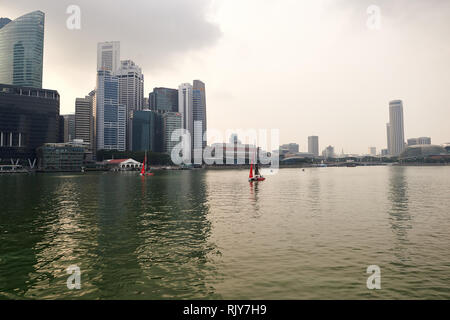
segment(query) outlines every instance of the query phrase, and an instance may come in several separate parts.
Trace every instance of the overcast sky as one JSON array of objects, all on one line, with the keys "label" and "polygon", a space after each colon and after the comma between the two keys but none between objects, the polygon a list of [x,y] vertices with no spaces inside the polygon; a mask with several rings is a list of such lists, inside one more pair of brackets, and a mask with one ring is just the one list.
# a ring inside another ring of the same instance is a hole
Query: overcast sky
[{"label": "overcast sky", "polygon": [[[44,87],[58,90],[61,95],[61,113],[74,113],[74,98],[84,96],[95,87],[96,61],[96,43],[100,41],[121,41],[121,59],[131,59],[141,66],[145,75],[145,97],[156,86],[176,87],[181,83],[201,78],[207,86],[208,127],[220,130],[253,128],[280,129],[281,143],[299,142],[301,151],[307,151],[307,136],[320,135],[320,149],[332,144],[339,153],[367,153],[370,146],[386,148],[386,127],[389,100],[402,99],[404,103],[406,137],[431,136],[435,144],[450,142],[450,1],[444,0],[194,0],[69,0],[0,0],[0,17],[15,18],[38,8],[46,13],[44,73]],[[81,30],[68,30],[66,9],[71,3],[81,7]],[[371,5],[377,5],[381,11],[381,28],[375,31],[367,26],[369,16],[366,9]]]}]

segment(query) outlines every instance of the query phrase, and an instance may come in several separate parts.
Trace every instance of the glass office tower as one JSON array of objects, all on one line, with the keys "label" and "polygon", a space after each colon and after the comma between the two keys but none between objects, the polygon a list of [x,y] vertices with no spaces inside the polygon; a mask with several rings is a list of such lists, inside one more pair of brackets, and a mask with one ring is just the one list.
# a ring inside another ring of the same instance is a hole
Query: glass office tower
[{"label": "glass office tower", "polygon": [[178,96],[178,89],[162,88],[154,88],[153,92],[150,93],[149,98],[149,108],[154,111],[161,113],[170,112],[178,112],[178,103],[179,105]]},{"label": "glass office tower", "polygon": [[18,86],[38,88],[42,88],[43,58],[44,28],[45,14],[40,11],[35,11],[9,22],[4,19],[0,25],[0,83]]},{"label": "glass office tower", "polygon": [[97,150],[112,150],[125,151],[126,147],[126,107],[119,103],[119,81],[118,77],[114,76],[108,71],[98,71],[97,80],[96,103],[96,124]]},{"label": "glass office tower", "polygon": [[198,80],[194,80],[193,85],[193,115],[194,127],[196,122],[201,122],[199,130],[194,130],[194,142],[197,141],[201,143],[202,151],[206,146],[206,141],[203,141],[203,137],[207,130],[207,125],[206,102],[206,94],[205,85],[202,81]]},{"label": "glass office tower", "polygon": [[153,111],[147,110],[141,111],[134,111],[133,122],[133,144],[132,142],[133,151],[142,151],[163,152],[163,120],[161,114]]}]

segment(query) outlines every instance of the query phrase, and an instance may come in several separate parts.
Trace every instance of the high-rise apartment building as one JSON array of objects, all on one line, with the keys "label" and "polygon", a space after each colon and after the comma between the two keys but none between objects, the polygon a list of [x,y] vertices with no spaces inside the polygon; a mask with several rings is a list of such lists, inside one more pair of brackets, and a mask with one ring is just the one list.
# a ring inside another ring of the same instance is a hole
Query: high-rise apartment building
[{"label": "high-rise apartment building", "polygon": [[141,68],[132,61],[130,60],[121,61],[120,67],[115,74],[119,80],[119,103],[126,107],[127,117],[127,150],[132,150],[133,135],[132,124],[133,112],[142,110],[144,105],[144,77]]},{"label": "high-rise apartment building", "polygon": [[183,116],[179,113],[167,112],[162,115],[163,121],[163,149],[165,153],[170,154],[175,146],[180,142],[177,141],[172,141],[172,135],[175,130],[182,129],[182,122]]},{"label": "high-rise apartment building", "polygon": [[109,71],[115,73],[119,69],[120,65],[120,42],[116,41],[106,42],[98,43],[97,52],[97,71],[101,70],[105,71]]},{"label": "high-rise apartment building", "polygon": [[395,100],[390,102],[389,109],[389,131],[390,147],[389,152],[391,156],[398,156],[405,148],[404,124],[403,111],[403,102],[400,100]]},{"label": "high-rise apartment building", "polygon": [[125,151],[126,147],[126,121],[127,123],[126,107],[119,103],[119,81],[118,77],[113,75],[108,71],[98,71],[97,80],[97,88],[95,96],[96,106],[96,146],[97,150],[112,150]]},{"label": "high-rise apartment building", "polygon": [[313,155],[317,157],[319,156],[319,137],[317,136],[312,136],[308,137],[308,153]]},{"label": "high-rise apartment building", "polygon": [[3,18],[0,27],[0,83],[18,86],[27,87],[42,88],[43,62],[44,30],[45,14],[40,11],[35,11],[20,17],[13,21]]}]

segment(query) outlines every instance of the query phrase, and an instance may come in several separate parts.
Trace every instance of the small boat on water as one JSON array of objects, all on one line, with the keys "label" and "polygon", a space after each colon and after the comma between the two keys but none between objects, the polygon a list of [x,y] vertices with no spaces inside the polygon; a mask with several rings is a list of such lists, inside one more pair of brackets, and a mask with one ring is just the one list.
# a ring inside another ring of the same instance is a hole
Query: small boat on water
[{"label": "small boat on water", "polygon": [[146,151],[144,161],[141,169],[140,176],[143,177],[150,176],[154,176],[154,173],[150,172],[150,170],[149,168],[147,172],[148,165],[147,162],[147,153]]},{"label": "small boat on water", "polygon": [[256,152],[257,152],[256,162],[253,171],[253,160],[251,163],[249,177],[249,182],[259,182],[264,181],[267,179],[261,175],[259,168],[259,147]]}]

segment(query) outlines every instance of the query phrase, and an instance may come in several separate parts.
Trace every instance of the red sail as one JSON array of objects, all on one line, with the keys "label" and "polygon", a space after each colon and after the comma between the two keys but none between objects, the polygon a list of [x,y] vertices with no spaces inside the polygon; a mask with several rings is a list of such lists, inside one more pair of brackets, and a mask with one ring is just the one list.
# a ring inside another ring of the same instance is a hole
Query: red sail
[{"label": "red sail", "polygon": [[143,163],[141,171],[141,175],[145,175],[146,170],[145,167],[147,161],[147,157],[145,155],[145,159]]},{"label": "red sail", "polygon": [[253,161],[251,164],[249,178],[250,179],[254,178],[253,177]]}]

